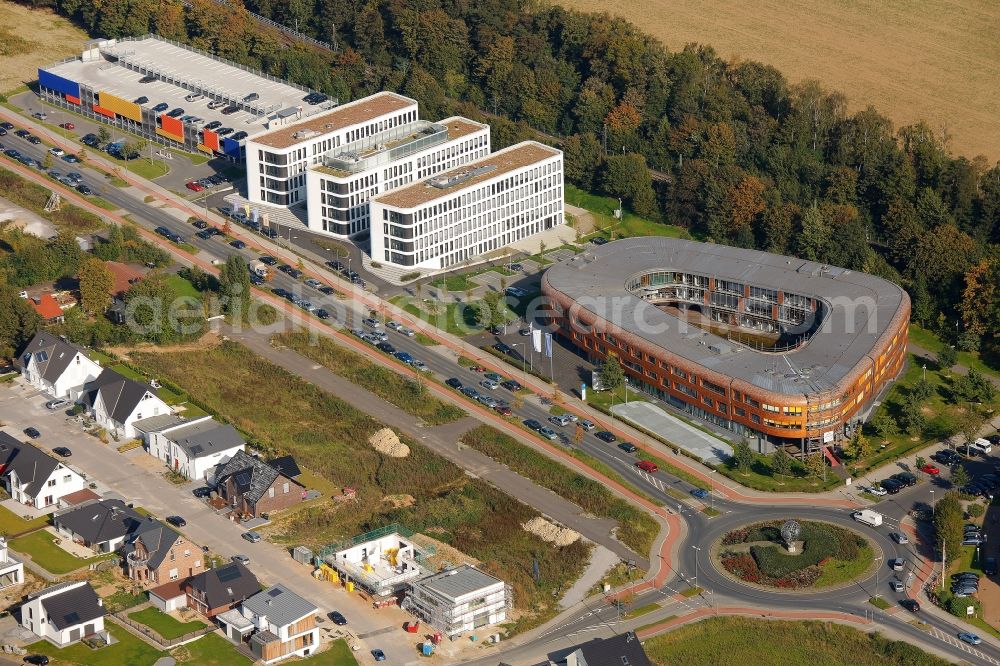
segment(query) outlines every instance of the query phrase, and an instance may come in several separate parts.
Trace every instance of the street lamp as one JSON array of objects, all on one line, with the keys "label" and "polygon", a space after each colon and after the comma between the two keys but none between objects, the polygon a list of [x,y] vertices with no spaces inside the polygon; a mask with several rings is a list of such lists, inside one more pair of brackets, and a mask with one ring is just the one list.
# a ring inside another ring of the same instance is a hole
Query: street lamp
[{"label": "street lamp", "polygon": [[874,597],[881,597],[878,585],[878,576],[881,560],[882,562],[882,556],[880,555],[875,558],[876,567],[875,578],[875,585],[876,587]]},{"label": "street lamp", "polygon": [[711,485],[711,491],[710,496],[711,500],[711,511],[714,515],[714,474],[716,470],[714,468],[709,470],[709,477]]},{"label": "street lamp", "polygon": [[525,352],[521,354],[521,362],[524,382],[527,384],[527,369],[524,364],[524,357],[527,352],[527,343],[512,342],[511,346],[515,348],[518,346],[521,346],[525,348]]},{"label": "street lamp", "polygon": [[927,366],[925,362],[922,366],[922,381],[926,381],[926,372]]},{"label": "street lamp", "polygon": [[695,560],[695,574],[694,579],[695,583],[695,587],[697,587],[698,571],[698,556],[702,547],[692,545],[692,548],[696,551]]}]

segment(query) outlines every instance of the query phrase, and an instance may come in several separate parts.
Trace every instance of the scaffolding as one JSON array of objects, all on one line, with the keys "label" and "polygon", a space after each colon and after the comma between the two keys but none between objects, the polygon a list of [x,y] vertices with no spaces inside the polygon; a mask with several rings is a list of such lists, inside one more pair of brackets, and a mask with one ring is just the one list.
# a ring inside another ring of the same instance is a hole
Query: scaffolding
[{"label": "scaffolding", "polygon": [[[400,592],[411,582],[422,577],[433,570],[427,559],[437,552],[434,548],[418,547],[411,539],[413,532],[396,523],[320,548],[313,561],[326,579],[353,585],[358,585],[374,595],[384,597]],[[326,570],[331,568],[338,574],[333,578]]]},{"label": "scaffolding", "polygon": [[459,611],[455,607],[440,603],[433,603],[427,598],[416,600],[412,590],[408,593],[400,604],[400,608],[449,637],[463,633],[467,628],[465,619],[469,614],[476,616],[476,611],[487,607],[497,618],[496,622],[474,626],[473,631],[482,627],[498,624],[508,618],[513,608],[513,596],[511,584],[504,583],[502,600],[499,604],[495,602],[491,603],[485,600],[476,606],[471,605]]}]

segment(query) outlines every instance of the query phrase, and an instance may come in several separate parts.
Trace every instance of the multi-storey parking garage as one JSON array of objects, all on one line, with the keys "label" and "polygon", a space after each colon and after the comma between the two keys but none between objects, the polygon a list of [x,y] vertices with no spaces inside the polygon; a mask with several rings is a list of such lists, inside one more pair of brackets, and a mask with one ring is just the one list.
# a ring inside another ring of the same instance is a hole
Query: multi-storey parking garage
[{"label": "multi-storey parking garage", "polygon": [[596,363],[614,355],[619,359],[631,383],[681,409],[720,426],[777,443],[794,442],[813,448],[840,438],[845,429],[900,372],[904,363],[910,305],[908,295],[899,286],[874,276],[769,253],[668,238],[637,238],[618,241],[590,250],[545,272],[541,287],[558,334]]}]

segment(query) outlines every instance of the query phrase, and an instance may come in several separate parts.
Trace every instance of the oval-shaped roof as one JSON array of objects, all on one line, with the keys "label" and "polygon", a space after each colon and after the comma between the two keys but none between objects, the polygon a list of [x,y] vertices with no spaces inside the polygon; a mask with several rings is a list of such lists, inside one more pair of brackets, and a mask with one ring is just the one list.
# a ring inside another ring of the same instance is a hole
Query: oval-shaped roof
[{"label": "oval-shaped roof", "polygon": [[[894,283],[871,275],[766,252],[664,237],[639,237],[612,242],[586,251],[545,271],[542,284],[545,295],[562,294],[584,313],[603,319],[635,336],[709,370],[775,393],[803,396],[843,389],[845,383],[871,364],[863,363],[875,348],[883,349],[909,316],[909,298],[905,291]],[[688,324],[634,295],[625,287],[630,278],[661,270],[682,271],[821,299],[828,306],[823,322],[804,345],[784,353],[758,351]]]}]

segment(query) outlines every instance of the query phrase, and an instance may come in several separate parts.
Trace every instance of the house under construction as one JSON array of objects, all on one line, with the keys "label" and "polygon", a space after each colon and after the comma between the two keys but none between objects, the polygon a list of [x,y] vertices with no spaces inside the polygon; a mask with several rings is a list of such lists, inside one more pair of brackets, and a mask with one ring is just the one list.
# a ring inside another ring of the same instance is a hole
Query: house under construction
[{"label": "house under construction", "polygon": [[317,557],[319,566],[333,567],[339,578],[358,586],[377,597],[389,596],[408,589],[408,583],[432,572],[426,563],[425,557],[434,554],[419,549],[409,538],[413,534],[398,525],[392,525],[357,536],[347,541],[324,548]]}]

